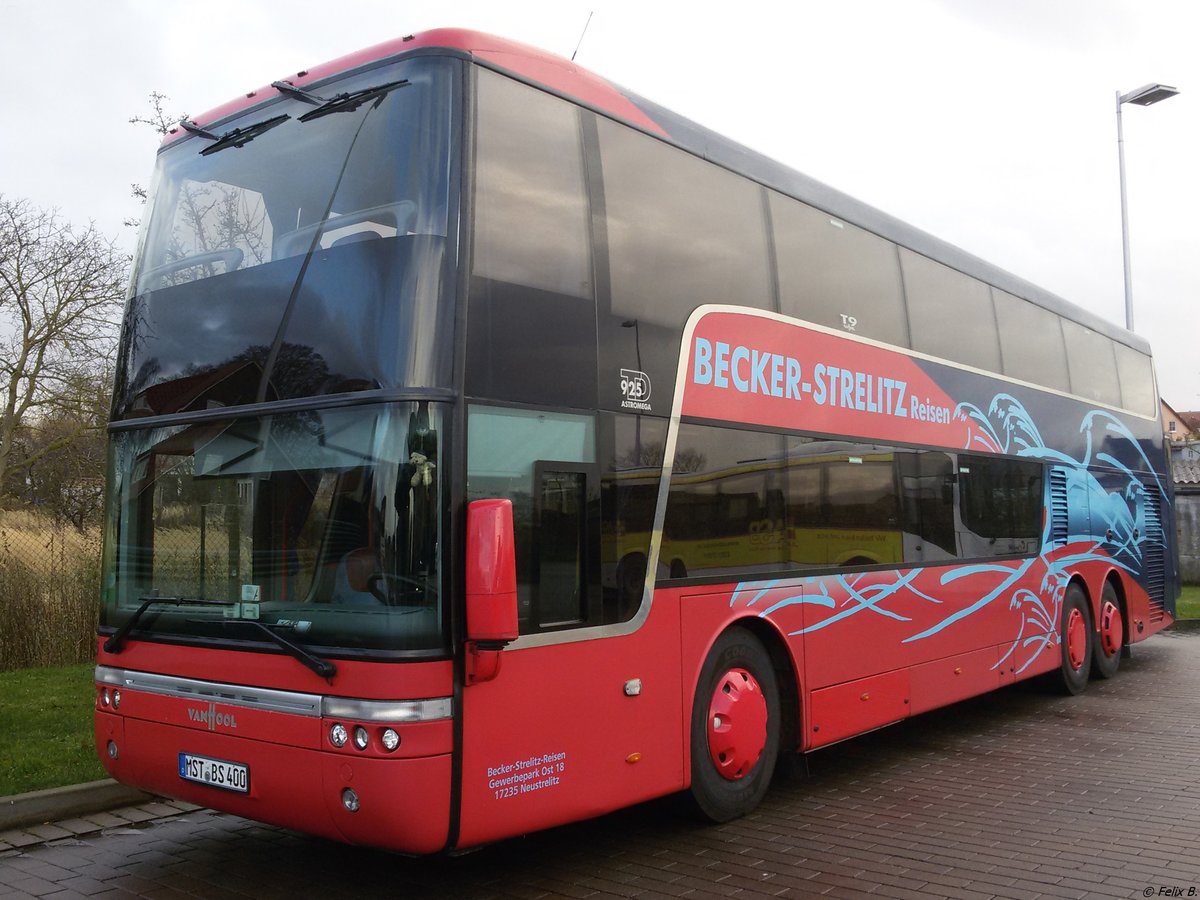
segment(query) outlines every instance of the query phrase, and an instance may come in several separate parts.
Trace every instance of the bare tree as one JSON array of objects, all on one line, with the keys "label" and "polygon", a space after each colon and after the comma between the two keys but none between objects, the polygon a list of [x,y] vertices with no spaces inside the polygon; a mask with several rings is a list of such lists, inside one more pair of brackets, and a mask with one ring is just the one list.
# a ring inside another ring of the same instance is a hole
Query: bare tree
[{"label": "bare tree", "polygon": [[[149,110],[148,114],[131,116],[128,120],[129,124],[149,126],[159,137],[166,136],[178,122],[189,118],[185,112],[175,117],[166,112],[165,102],[170,98],[159,91],[151,91],[148,97]],[[144,204],[148,198],[148,190],[139,183],[132,183],[130,187],[132,196]],[[140,220],[136,218],[130,217],[125,219],[124,223],[126,227],[138,228]]]},{"label": "bare tree", "polygon": [[[111,361],[130,261],[91,225],[79,232],[60,220],[56,212],[38,209],[25,200],[10,200],[0,195],[0,492],[11,469],[27,469],[44,454],[63,447],[85,431],[102,428],[104,422],[78,412],[94,405],[94,390],[99,375]],[[60,426],[53,441],[21,440],[36,421],[54,419]]]},{"label": "bare tree", "polygon": [[98,522],[103,508],[106,440],[105,427],[108,417],[112,377],[111,369],[98,367],[94,372],[72,384],[68,393],[70,401],[20,429],[18,441],[28,450],[20,454],[26,462],[22,469],[9,468],[11,493],[20,492],[30,502],[52,515],[57,522],[69,523],[81,532]]}]

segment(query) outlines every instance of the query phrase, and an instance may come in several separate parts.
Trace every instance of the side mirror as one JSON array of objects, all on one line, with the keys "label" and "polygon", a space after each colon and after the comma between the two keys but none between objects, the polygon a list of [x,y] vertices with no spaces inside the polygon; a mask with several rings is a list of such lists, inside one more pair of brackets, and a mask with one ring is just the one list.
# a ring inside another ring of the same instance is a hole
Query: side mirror
[{"label": "side mirror", "polygon": [[488,499],[470,502],[467,512],[466,570],[466,612],[467,638],[482,650],[497,650],[517,638],[519,633],[514,533],[511,501],[506,499]]}]

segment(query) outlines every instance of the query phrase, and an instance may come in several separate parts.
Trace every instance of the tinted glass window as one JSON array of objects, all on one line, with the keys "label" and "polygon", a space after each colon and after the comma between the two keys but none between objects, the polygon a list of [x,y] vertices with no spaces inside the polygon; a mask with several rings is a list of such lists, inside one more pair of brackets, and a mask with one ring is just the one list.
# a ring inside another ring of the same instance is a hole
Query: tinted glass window
[{"label": "tinted glass window", "polygon": [[1113,406],[1121,406],[1121,390],[1117,372],[1113,343],[1110,339],[1069,320],[1061,320],[1064,335],[1071,385],[1071,392],[1097,402]]},{"label": "tinted glass window", "polygon": [[595,314],[591,270],[589,218],[578,107],[488,71],[478,69],[478,83],[474,255],[468,314],[467,390],[473,395],[565,406],[592,406],[595,401]]},{"label": "tinted glass window", "polygon": [[1004,292],[993,289],[993,298],[1000,339],[1005,374],[1011,377],[1064,392],[1070,392],[1070,380],[1060,318],[1053,313],[1033,303]]},{"label": "tinted glass window", "polygon": [[598,524],[589,527],[590,507],[598,514],[599,486],[594,470],[595,450],[594,417],[588,416],[535,412],[474,406],[468,412],[467,499],[506,498],[512,501],[516,550],[519,619],[522,633],[588,620],[590,604],[601,601],[598,580]]},{"label": "tinted glass window", "polygon": [[697,576],[778,570],[788,566],[786,507],[787,479],[784,438],[780,435],[684,424],[680,428],[663,533],[662,560],[672,577]]},{"label": "tinted glass window", "polygon": [[961,456],[961,471],[956,473],[956,454],[685,424],[681,425],[665,518],[659,578],[710,577],[746,577],[809,567],[843,567],[944,562],[956,559],[1019,555],[1037,551],[1042,513],[1042,465],[1037,462],[978,456]]},{"label": "tinted glass window", "polygon": [[988,286],[956,270],[902,248],[900,252],[913,349],[991,372],[1000,372],[1000,354],[990,290]]},{"label": "tinted glass window", "polygon": [[479,69],[477,96],[478,120],[476,173],[474,271],[477,276],[528,287],[563,296],[590,297],[592,292],[587,209],[577,107],[484,69]]},{"label": "tinted glass window", "polygon": [[223,127],[232,130],[272,121],[277,123],[239,148],[195,136],[175,142],[160,154],[122,345],[114,403],[118,417],[172,413],[248,403],[399,386],[447,386],[450,381],[449,331],[454,311],[439,296],[446,242],[452,124],[456,116],[455,63],[425,58],[363,73],[317,88],[323,96],[408,81],[357,109],[303,120],[315,107],[291,98],[251,112]]},{"label": "tinted glass window", "polygon": [[898,500],[894,483],[893,454],[889,452],[866,454],[856,447],[854,452],[839,455],[828,463],[826,474],[826,499],[829,524],[836,527],[851,528],[868,528],[880,524],[895,528],[898,524]]},{"label": "tinted glass window", "polygon": [[[438,437],[441,412],[435,405],[406,403],[289,413],[117,432],[111,443],[107,545],[112,575],[111,588],[104,592],[103,625],[120,626],[129,620],[147,596],[186,597],[191,603],[157,609],[138,623],[149,634],[174,634],[211,640],[263,642],[260,626],[274,626],[308,646],[353,649],[430,649],[444,645],[439,587],[442,471]],[[244,609],[232,605],[250,597],[258,598]]]},{"label": "tinted glass window", "polygon": [[683,325],[696,306],[707,303],[734,304],[762,309],[773,309],[761,188],[732,173],[607,119],[596,120],[604,181],[605,227],[611,285],[610,317],[602,325],[601,337],[605,350],[600,389],[604,406],[617,406],[623,398],[621,369],[645,372],[649,381],[651,410],[663,414],[669,412]]},{"label": "tinted glass window", "polygon": [[1042,465],[1038,462],[991,457],[962,455],[959,459],[958,481],[963,532],[961,539],[963,555],[973,557],[1010,555],[1030,552],[1035,549],[1039,539],[1043,508]]},{"label": "tinted glass window", "polygon": [[785,196],[770,193],[770,209],[775,236],[781,311],[788,315],[833,328],[843,329],[897,346],[909,346],[909,334],[896,249],[890,242]]},{"label": "tinted glass window", "polygon": [[958,555],[954,514],[954,460],[950,454],[934,451],[897,451],[897,462],[900,481],[902,517],[907,546],[905,558],[912,561],[948,559]]},{"label": "tinted glass window", "polygon": [[631,617],[640,605],[644,589],[649,546],[659,491],[667,424],[665,420],[647,417],[603,414],[599,417],[602,472],[601,578],[604,594],[604,621],[609,622],[624,621]]},{"label": "tinted glass window", "polygon": [[1125,408],[1144,416],[1151,416],[1155,414],[1157,404],[1153,368],[1149,357],[1123,344],[1114,343],[1118,372],[1121,388],[1122,404]]}]

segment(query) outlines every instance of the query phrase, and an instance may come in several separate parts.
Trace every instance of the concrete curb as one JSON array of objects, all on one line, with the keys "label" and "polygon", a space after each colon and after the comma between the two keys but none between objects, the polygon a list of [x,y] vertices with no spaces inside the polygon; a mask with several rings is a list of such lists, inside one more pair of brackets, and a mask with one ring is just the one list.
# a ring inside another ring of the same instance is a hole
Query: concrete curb
[{"label": "concrete curb", "polygon": [[1178,619],[1166,630],[1171,631],[1186,631],[1188,632],[1200,630],[1200,619]]},{"label": "concrete curb", "polygon": [[0,798],[0,832],[102,812],[125,806],[135,806],[153,799],[151,794],[118,783],[109,778],[83,784],[31,792]]}]

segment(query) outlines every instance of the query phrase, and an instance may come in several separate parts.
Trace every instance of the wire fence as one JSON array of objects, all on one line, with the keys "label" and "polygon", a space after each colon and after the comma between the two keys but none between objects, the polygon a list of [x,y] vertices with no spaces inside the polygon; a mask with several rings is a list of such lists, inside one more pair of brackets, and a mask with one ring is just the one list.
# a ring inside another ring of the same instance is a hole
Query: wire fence
[{"label": "wire fence", "polygon": [[101,540],[98,528],[82,532],[38,512],[0,510],[0,671],[39,666],[62,665],[93,660],[100,593]]}]

